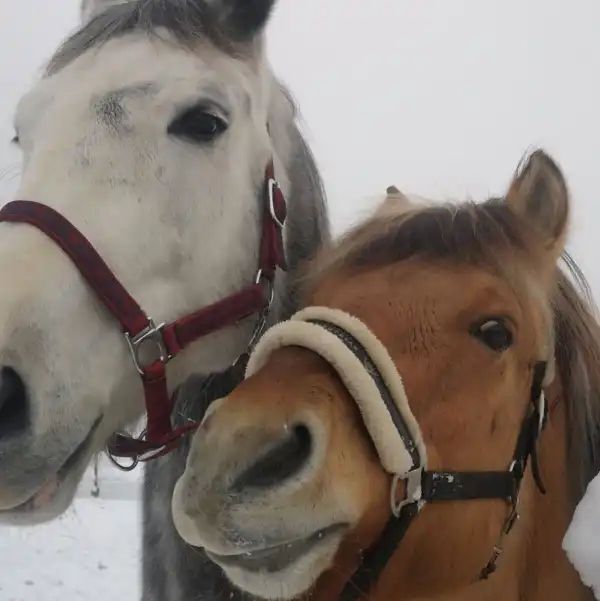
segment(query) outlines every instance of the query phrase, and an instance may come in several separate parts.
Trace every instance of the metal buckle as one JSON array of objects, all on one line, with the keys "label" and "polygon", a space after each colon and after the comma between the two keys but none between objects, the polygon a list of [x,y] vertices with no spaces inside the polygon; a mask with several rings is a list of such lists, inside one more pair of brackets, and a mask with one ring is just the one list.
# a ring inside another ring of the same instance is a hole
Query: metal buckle
[{"label": "metal buckle", "polygon": [[[162,335],[162,330],[165,326],[164,322],[156,326],[153,319],[148,317],[147,319],[149,325],[136,335],[132,337],[129,333],[125,332],[125,337],[131,353],[135,367],[140,375],[144,375],[144,368],[158,359],[165,364],[173,357],[169,354]],[[144,342],[152,341],[158,351],[158,357],[150,360],[149,362],[144,363],[140,357],[140,350]]]},{"label": "metal buckle", "polygon": [[[390,503],[392,514],[398,518],[403,507],[412,503],[417,503],[419,510],[424,503],[422,499],[422,479],[423,467],[418,467],[404,474],[394,474],[390,490]],[[398,484],[402,479],[405,483],[405,494],[402,500],[396,502],[396,492]]]},{"label": "metal buckle", "polygon": [[267,183],[268,189],[268,197],[270,214],[273,220],[280,229],[284,229],[284,222],[279,219],[276,213],[274,203],[274,192],[275,188],[280,189],[278,182],[273,178],[269,178]]}]

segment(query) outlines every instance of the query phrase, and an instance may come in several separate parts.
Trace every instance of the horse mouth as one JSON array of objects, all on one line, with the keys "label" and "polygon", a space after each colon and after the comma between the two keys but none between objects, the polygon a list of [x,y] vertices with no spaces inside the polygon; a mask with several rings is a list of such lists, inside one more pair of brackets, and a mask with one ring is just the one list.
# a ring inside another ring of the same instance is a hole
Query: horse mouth
[{"label": "horse mouth", "polygon": [[53,500],[61,486],[71,472],[79,467],[81,463],[88,453],[93,437],[99,426],[102,420],[102,415],[96,419],[87,435],[63,463],[56,473],[48,478],[39,490],[25,502],[11,509],[0,511],[0,513],[25,513],[41,509]]},{"label": "horse mouth", "polygon": [[273,573],[281,571],[289,567],[318,545],[347,528],[348,524],[338,523],[319,530],[306,537],[255,551],[247,551],[234,554],[220,555],[206,550],[208,558],[223,567],[230,567],[242,569],[251,572]]}]

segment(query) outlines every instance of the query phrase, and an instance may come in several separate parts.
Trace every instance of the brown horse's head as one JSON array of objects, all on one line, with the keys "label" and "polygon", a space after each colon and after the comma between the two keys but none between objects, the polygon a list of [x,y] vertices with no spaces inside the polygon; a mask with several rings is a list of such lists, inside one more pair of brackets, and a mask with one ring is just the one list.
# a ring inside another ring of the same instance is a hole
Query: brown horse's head
[{"label": "brown horse's head", "polygon": [[[507,471],[514,453],[517,437],[530,407],[530,394],[536,365],[546,362],[545,386],[554,375],[553,299],[560,271],[556,266],[564,247],[569,210],[568,190],[559,168],[545,153],[537,151],[518,169],[505,197],[478,204],[416,206],[391,188],[384,208],[319,256],[313,264],[304,306],[334,309],[360,320],[388,353],[388,364],[401,378],[412,421],[427,458],[427,470]],[[184,474],[177,486],[173,505],[175,522],[181,535],[192,545],[203,546],[239,588],[264,598],[291,598],[308,590],[320,576],[344,579],[345,570],[378,539],[390,515],[391,469],[406,460],[406,448],[394,453],[395,433],[379,423],[382,398],[359,390],[361,363],[338,365],[312,349],[315,340],[298,342],[308,331],[297,332],[293,320],[266,333],[248,367],[254,373],[229,396],[214,405],[195,437]],[[503,500],[462,501],[425,505],[389,562],[385,573],[394,583],[396,598],[421,598],[468,586],[485,566],[500,535],[508,507]],[[528,473],[521,488],[521,512],[525,523],[536,490]],[[374,359],[378,351],[367,344],[366,349]]]}]

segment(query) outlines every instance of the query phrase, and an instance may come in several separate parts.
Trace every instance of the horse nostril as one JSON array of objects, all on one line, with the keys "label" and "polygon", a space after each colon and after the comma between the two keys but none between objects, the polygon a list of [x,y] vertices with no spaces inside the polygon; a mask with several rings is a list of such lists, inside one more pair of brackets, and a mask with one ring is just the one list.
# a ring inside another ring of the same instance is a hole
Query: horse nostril
[{"label": "horse nostril", "polygon": [[26,400],[26,393],[25,386],[21,378],[14,369],[6,367],[1,369],[0,374],[0,438],[7,435],[15,434],[25,429],[28,421],[28,408]]},{"label": "horse nostril", "polygon": [[310,430],[304,424],[298,424],[291,428],[284,438],[280,441],[239,476],[235,480],[231,489],[238,492],[247,487],[260,488],[265,488],[279,484],[300,471],[311,455],[312,449],[312,438]]}]

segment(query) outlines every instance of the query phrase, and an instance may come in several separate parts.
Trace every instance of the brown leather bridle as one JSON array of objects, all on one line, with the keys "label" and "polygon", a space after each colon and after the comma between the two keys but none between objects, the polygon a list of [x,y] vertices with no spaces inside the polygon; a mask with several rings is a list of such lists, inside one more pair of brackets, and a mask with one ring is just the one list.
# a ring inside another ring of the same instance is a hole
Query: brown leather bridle
[{"label": "brown leather bridle", "polygon": [[[120,282],[86,237],[60,213],[41,203],[24,200],[10,201],[0,211],[0,222],[25,223],[35,227],[51,239],[66,253],[99,300],[120,324],[137,370],[142,380],[147,414],[147,428],[138,439],[119,432],[106,445],[110,458],[130,458],[133,462],[130,466],[116,465],[124,469],[131,469],[140,461],[145,461],[164,455],[177,447],[182,436],[199,426],[195,421],[174,429],[171,420],[172,405],[168,392],[166,366],[169,360],[198,339],[255,314],[259,316],[249,347],[254,343],[264,329],[273,297],[274,278],[277,267],[286,270],[283,229],[287,213],[285,199],[274,174],[274,167],[272,159],[266,167],[263,193],[263,220],[257,271],[253,282],[237,292],[217,302],[167,324],[157,324],[148,316]],[[141,348],[152,343],[156,356],[146,363],[141,355]],[[248,353],[243,353],[236,362],[243,363]]]}]

